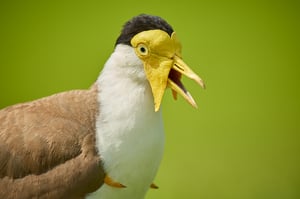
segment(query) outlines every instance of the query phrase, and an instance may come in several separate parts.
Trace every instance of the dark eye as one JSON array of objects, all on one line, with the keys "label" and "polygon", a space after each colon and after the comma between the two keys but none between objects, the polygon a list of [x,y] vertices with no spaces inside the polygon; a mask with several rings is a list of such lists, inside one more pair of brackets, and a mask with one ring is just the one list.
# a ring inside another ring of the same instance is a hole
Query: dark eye
[{"label": "dark eye", "polygon": [[139,44],[137,48],[139,53],[142,55],[147,55],[148,53],[148,49],[146,45],[144,44]]},{"label": "dark eye", "polygon": [[146,48],[142,47],[141,46],[140,51],[141,53],[145,53],[146,52]]}]

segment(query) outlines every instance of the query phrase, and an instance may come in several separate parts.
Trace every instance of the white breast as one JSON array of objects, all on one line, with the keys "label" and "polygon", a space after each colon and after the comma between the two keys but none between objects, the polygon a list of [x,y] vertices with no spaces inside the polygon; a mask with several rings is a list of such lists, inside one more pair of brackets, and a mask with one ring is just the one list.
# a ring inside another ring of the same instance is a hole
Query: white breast
[{"label": "white breast", "polygon": [[115,188],[104,184],[94,195],[102,199],[143,199],[150,185],[153,181],[162,157],[164,141],[164,136],[161,112],[154,112],[154,106],[153,99],[150,87],[144,73],[143,65],[135,54],[133,49],[126,45],[118,45],[110,58],[107,62],[98,80],[100,92],[98,98],[100,105],[100,113],[97,119],[97,146],[106,172],[113,180],[124,184],[128,188]]}]

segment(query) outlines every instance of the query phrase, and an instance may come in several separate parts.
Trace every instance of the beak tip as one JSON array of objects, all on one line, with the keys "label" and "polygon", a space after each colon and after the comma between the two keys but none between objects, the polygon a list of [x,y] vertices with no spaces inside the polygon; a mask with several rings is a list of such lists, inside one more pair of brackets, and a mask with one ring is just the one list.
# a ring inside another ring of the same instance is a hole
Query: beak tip
[{"label": "beak tip", "polygon": [[200,86],[204,89],[206,89],[206,85],[205,85],[204,81],[201,81],[202,85]]},{"label": "beak tip", "polygon": [[187,97],[187,100],[193,107],[197,109],[198,107],[195,101],[189,92],[186,93]]},{"label": "beak tip", "polygon": [[196,80],[197,83],[204,89],[206,89],[206,86],[204,82],[201,78],[198,77]]}]

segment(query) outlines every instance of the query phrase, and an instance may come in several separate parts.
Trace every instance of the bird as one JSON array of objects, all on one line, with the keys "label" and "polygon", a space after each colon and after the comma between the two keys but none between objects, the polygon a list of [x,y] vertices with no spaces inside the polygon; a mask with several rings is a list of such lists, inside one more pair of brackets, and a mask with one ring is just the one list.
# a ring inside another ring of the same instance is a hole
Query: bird
[{"label": "bird", "polygon": [[31,101],[12,105],[0,110],[0,198],[13,199],[25,199],[34,198],[51,199],[68,198],[75,199],[92,197],[95,193],[99,199],[140,199],[144,198],[150,188],[159,188],[154,182],[163,154],[164,146],[164,131],[161,108],[161,104],[166,88],[171,89],[173,97],[177,100],[177,93],[195,108],[196,102],[184,86],[181,79],[184,75],[205,88],[204,81],[183,61],[181,51],[182,47],[176,33],[166,20],[158,16],[146,14],[140,14],[129,19],[123,26],[114,46],[114,50],[105,63],[100,74],[93,84],[87,89],[66,91]]}]

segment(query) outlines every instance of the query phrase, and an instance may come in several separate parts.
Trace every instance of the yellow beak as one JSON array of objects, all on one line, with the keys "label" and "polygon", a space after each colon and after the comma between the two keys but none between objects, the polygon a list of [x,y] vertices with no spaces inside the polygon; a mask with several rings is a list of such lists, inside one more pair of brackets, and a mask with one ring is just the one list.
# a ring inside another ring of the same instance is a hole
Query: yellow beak
[{"label": "yellow beak", "polygon": [[184,86],[181,82],[180,79],[181,79],[181,75],[185,75],[187,77],[195,81],[204,89],[205,89],[205,85],[203,80],[195,73],[188,66],[188,65],[184,63],[182,59],[175,55],[174,58],[174,63],[169,75],[168,80],[168,86],[172,89],[174,98],[177,99],[177,93],[178,93],[184,97],[193,107],[197,108],[197,105],[190,93],[186,90]]},{"label": "yellow beak", "polygon": [[132,38],[131,43],[134,48],[137,55],[143,61],[145,73],[151,87],[152,93],[153,94],[155,111],[158,111],[160,107],[163,95],[168,85],[172,89],[174,98],[176,99],[178,93],[184,97],[193,107],[197,107],[197,106],[194,100],[187,90],[184,87],[180,80],[182,75],[184,75],[191,79],[195,80],[201,87],[205,88],[204,83],[199,76],[190,69],[183,61],[180,57],[181,48],[181,44],[177,39],[175,32],[172,33],[171,37],[165,32],[161,30],[150,30],[139,33]]}]

